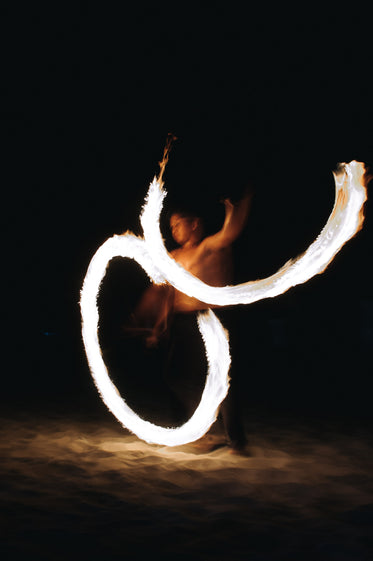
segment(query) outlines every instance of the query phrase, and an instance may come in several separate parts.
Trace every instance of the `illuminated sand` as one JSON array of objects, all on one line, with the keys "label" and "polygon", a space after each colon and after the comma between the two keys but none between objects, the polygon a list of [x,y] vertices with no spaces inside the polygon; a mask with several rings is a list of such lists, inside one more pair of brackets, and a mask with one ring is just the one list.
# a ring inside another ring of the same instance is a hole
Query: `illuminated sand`
[{"label": "illuminated sand", "polygon": [[198,439],[207,431],[216,418],[219,406],[228,391],[229,351],[223,330],[215,315],[210,311],[206,316],[199,316],[200,330],[205,343],[209,366],[206,384],[200,403],[192,417],[182,427],[166,428],[157,426],[139,417],[126,403],[111,380],[102,356],[98,338],[99,318],[97,301],[100,285],[104,277],[108,263],[113,257],[120,256],[136,260],[154,283],[167,282],[179,290],[208,304],[223,305],[249,304],[265,298],[273,298],[323,272],[346,242],[358,232],[363,222],[363,206],[367,196],[363,178],[365,170],[364,164],[355,161],[340,165],[335,175],[335,204],[326,225],[316,239],[303,254],[287,263],[276,274],[264,279],[247,282],[237,286],[213,287],[207,285],[186,271],[172,259],[165,248],[160,230],[159,219],[165,195],[163,189],[162,174],[168,158],[164,157],[159,178],[155,178],[150,187],[141,218],[145,239],[138,238],[130,233],[108,239],[97,251],[90,263],[81,293],[82,335],[92,376],[104,402],[120,422],[138,436],[148,442],[177,446]]},{"label": "illuminated sand", "polygon": [[[56,412],[49,416],[24,415],[10,419],[1,419],[0,428],[1,463],[0,470],[3,487],[3,511],[6,515],[3,522],[5,558],[50,559],[119,559],[126,552],[126,558],[140,559],[143,554],[151,558],[207,560],[218,559],[241,560],[254,558],[269,561],[276,559],[320,559],[324,561],[368,559],[373,545],[370,538],[373,515],[373,450],[368,428],[335,428],[295,423],[250,423],[252,457],[231,456],[225,447],[206,455],[191,445],[174,448],[147,444],[122,429],[108,418],[78,417]],[[214,424],[212,439],[222,437]]]}]

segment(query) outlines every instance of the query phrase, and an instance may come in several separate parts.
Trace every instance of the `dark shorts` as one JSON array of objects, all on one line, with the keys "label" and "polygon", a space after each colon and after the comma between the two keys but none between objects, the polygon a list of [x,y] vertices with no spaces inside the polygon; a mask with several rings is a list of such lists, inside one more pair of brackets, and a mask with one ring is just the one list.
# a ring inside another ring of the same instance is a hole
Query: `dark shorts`
[{"label": "dark shorts", "polygon": [[[208,366],[203,341],[197,325],[197,313],[176,314],[170,327],[170,332],[165,370],[165,376],[167,384],[179,404],[182,420],[190,418],[200,401],[205,384]],[[241,446],[246,443],[246,439],[242,415],[234,353],[235,343],[235,313],[230,309],[221,308],[214,311],[224,327],[229,331],[232,360],[230,375],[230,388],[227,396],[220,408],[220,415],[222,419],[227,437],[234,446]]]}]

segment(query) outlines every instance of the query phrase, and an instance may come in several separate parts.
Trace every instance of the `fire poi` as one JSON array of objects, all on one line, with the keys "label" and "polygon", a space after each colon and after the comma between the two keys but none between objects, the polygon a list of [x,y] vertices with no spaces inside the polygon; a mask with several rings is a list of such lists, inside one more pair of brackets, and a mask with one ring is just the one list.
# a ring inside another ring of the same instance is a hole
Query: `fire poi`
[{"label": "fire poi", "polygon": [[368,195],[364,180],[365,164],[355,161],[338,165],[338,172],[333,173],[335,184],[335,204],[327,222],[319,235],[303,254],[289,261],[274,274],[264,279],[246,282],[235,286],[213,287],[206,284],[188,272],[170,256],[164,245],[160,229],[160,216],[166,194],[164,188],[163,175],[172,139],[166,145],[158,176],[151,182],[140,218],[144,237],[139,237],[130,232],[107,239],[95,253],[89,265],[81,292],[82,334],[89,366],[95,384],[105,404],[123,426],[147,442],[171,446],[186,444],[202,437],[216,420],[219,408],[229,389],[229,377],[230,359],[228,335],[211,309],[197,314],[198,326],[205,346],[208,368],[205,386],[198,406],[190,419],[181,426],[168,428],[156,425],[138,416],[127,404],[111,380],[101,352],[98,335],[99,317],[97,302],[98,294],[110,260],[118,256],[135,260],[145,271],[154,284],[168,283],[176,289],[207,304],[224,306],[228,305],[247,304],[266,298],[275,297],[323,272],[346,242],[360,230],[364,221],[363,206]]}]

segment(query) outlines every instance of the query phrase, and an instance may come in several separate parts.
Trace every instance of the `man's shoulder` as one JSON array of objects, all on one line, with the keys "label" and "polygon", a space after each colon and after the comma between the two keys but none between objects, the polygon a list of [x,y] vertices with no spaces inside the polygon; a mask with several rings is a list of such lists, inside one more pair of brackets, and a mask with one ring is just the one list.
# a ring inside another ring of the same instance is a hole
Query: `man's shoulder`
[{"label": "man's shoulder", "polygon": [[218,254],[223,254],[227,253],[231,250],[232,244],[226,245],[222,245],[220,240],[217,235],[213,235],[207,237],[203,239],[199,246],[199,252],[202,254],[209,254],[213,253]]}]

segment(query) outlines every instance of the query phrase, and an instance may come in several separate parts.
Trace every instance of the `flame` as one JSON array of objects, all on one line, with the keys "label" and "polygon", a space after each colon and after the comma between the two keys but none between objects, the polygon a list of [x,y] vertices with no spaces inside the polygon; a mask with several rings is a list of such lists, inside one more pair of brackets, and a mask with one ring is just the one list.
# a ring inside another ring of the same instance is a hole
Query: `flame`
[{"label": "flame", "polygon": [[139,417],[126,403],[111,380],[102,356],[98,337],[99,315],[97,304],[97,296],[109,262],[113,257],[118,256],[134,259],[140,264],[153,281],[164,281],[164,278],[150,256],[146,242],[130,233],[110,238],[97,250],[90,263],[81,293],[82,334],[91,373],[97,388],[105,404],[123,426],[147,442],[172,446],[182,445],[200,438],[207,432],[216,418],[219,406],[228,392],[230,359],[228,336],[215,314],[210,310],[197,316],[198,326],[204,341],[208,364],[208,372],[205,387],[199,404],[193,415],[184,425],[174,428],[167,428],[155,425]]},{"label": "flame", "polygon": [[335,201],[333,209],[326,224],[317,238],[302,255],[289,261],[273,275],[264,279],[246,282],[235,286],[213,287],[206,284],[188,272],[169,255],[164,245],[159,226],[159,218],[166,192],[156,177],[151,184],[141,216],[141,222],[150,253],[167,281],[178,290],[211,305],[225,305],[248,304],[266,298],[278,296],[292,287],[305,282],[314,276],[323,272],[346,242],[354,236],[361,228],[364,220],[363,205],[367,198],[367,192],[364,180],[365,167],[363,163],[352,161],[353,162],[340,164],[337,172],[333,174],[335,182]]},{"label": "flame", "polygon": [[175,446],[190,442],[203,436],[215,420],[218,408],[228,391],[230,358],[227,333],[211,310],[198,315],[199,328],[204,341],[208,362],[208,375],[200,403],[192,417],[182,427],[166,428],[155,425],[141,418],[129,408],[110,378],[102,356],[98,338],[99,313],[97,306],[97,296],[109,262],[113,257],[120,256],[136,260],[154,283],[168,282],[178,290],[209,304],[222,305],[247,304],[263,299],[276,296],[324,271],[344,244],[361,229],[364,218],[362,209],[367,196],[364,164],[355,161],[341,165],[334,175],[336,191],[334,207],[326,224],[317,238],[301,256],[288,262],[278,271],[270,277],[233,286],[213,287],[207,285],[189,273],[173,260],[166,250],[160,230],[159,219],[166,193],[163,187],[162,177],[171,145],[172,138],[165,149],[160,167],[162,172],[150,185],[141,216],[144,238],[137,237],[130,233],[110,238],[97,250],[90,263],[81,292],[82,335],[92,376],[102,398],[109,409],[124,426],[146,442]]},{"label": "flame", "polygon": [[166,165],[167,165],[173,141],[177,140],[177,137],[171,133],[169,133],[166,142],[161,162],[159,162],[160,170],[157,180],[160,185],[163,186],[163,176],[165,169]]}]

